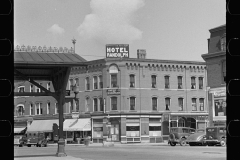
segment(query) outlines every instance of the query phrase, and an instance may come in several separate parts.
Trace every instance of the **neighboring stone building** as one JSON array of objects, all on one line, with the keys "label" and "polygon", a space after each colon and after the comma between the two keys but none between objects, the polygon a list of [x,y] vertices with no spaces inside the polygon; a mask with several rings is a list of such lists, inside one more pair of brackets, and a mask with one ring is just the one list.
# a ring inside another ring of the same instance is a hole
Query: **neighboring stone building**
[{"label": "neighboring stone building", "polygon": [[208,53],[202,55],[202,58],[206,61],[207,67],[208,86],[209,92],[209,118],[210,126],[222,125],[226,125],[226,25],[222,25],[220,26],[209,30],[210,34],[210,38],[208,40]]}]

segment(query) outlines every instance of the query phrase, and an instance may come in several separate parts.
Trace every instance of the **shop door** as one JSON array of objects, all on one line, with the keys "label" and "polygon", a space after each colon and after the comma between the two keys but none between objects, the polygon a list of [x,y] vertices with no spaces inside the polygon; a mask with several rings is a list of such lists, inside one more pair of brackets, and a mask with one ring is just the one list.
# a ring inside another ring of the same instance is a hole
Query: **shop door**
[{"label": "shop door", "polygon": [[112,124],[110,130],[110,134],[113,142],[114,141],[119,141],[119,124]]}]

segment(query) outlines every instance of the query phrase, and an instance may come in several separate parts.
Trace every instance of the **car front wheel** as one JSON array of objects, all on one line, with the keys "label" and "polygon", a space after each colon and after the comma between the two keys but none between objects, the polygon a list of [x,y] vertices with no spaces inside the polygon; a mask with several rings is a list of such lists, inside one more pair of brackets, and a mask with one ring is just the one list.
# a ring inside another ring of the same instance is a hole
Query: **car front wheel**
[{"label": "car front wheel", "polygon": [[222,147],[226,146],[226,142],[225,139],[221,139],[220,144]]},{"label": "car front wheel", "polygon": [[183,138],[180,142],[181,147],[182,146],[186,146],[186,140],[184,139]]},{"label": "car front wheel", "polygon": [[170,140],[170,145],[172,146],[176,146],[176,142],[171,142]]}]

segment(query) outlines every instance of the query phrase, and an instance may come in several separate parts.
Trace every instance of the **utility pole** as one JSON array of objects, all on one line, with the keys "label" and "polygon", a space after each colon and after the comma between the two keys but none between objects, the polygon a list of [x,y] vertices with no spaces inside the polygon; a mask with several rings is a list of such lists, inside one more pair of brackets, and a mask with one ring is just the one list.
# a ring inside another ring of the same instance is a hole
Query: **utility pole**
[{"label": "utility pole", "polygon": [[74,54],[75,52],[75,47],[76,39],[73,38],[72,41],[74,48]]}]

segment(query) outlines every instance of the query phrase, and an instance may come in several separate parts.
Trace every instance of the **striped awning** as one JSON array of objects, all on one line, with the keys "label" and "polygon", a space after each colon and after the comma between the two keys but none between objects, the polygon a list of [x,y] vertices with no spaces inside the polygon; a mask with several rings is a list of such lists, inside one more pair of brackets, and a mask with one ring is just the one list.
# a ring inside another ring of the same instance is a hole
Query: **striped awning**
[{"label": "striped awning", "polygon": [[86,118],[82,119],[66,119],[64,122],[63,127],[63,131],[91,131],[91,119],[89,118]]},{"label": "striped awning", "polygon": [[59,123],[59,120],[58,119],[54,119],[52,120],[34,120],[28,129],[27,132],[53,132],[53,125],[55,122],[58,126]]}]

